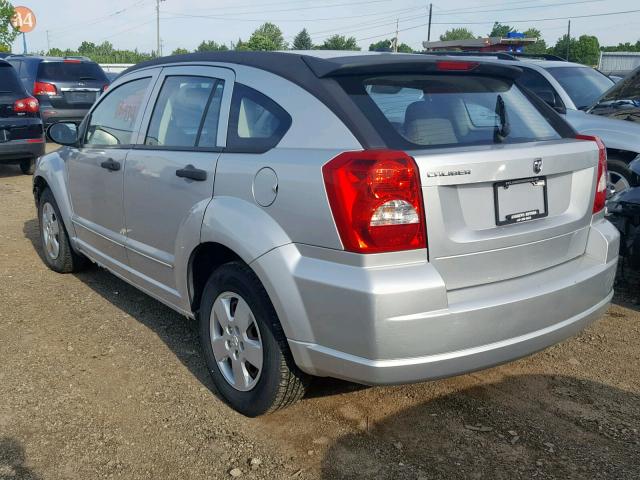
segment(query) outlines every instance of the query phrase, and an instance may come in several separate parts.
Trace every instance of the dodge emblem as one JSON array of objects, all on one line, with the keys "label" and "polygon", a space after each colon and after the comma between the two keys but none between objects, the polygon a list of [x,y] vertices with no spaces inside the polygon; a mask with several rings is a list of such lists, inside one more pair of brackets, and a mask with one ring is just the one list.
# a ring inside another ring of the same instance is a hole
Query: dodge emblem
[{"label": "dodge emblem", "polygon": [[541,172],[543,168],[543,162],[542,158],[538,158],[533,161],[533,170],[535,174],[541,173]]}]

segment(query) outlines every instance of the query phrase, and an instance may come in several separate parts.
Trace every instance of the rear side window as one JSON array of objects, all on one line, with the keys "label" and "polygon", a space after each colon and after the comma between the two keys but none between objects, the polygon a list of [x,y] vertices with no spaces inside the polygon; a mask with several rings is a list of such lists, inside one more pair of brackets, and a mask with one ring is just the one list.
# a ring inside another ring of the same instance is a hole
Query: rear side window
[{"label": "rear side window", "polygon": [[89,62],[60,61],[62,62],[41,62],[38,71],[38,78],[53,81],[59,81],[70,82],[88,80],[88,81],[95,80],[103,81],[107,82],[107,78],[102,69],[98,64]]},{"label": "rear side window", "polygon": [[0,63],[0,94],[23,95],[24,97],[25,93],[24,88],[21,83],[15,70],[11,65],[3,62],[4,63]]},{"label": "rear side window", "polygon": [[237,82],[234,86],[229,122],[227,141],[227,149],[238,152],[250,152],[257,153],[264,152],[276,146],[290,127],[292,120],[290,115],[281,107],[271,99],[259,92]]},{"label": "rear side window", "polygon": [[[448,146],[480,145],[498,143],[514,143],[558,139],[562,137],[515,84],[511,80],[491,77],[468,75],[439,75],[417,74],[413,75],[388,75],[373,77],[350,77],[342,80],[343,87],[372,122],[374,126],[390,148],[407,149]],[[498,131],[505,132],[503,120],[508,124],[508,135],[496,135]]]},{"label": "rear side window", "polygon": [[209,114],[204,118],[205,111],[216,112],[219,116],[222,89],[224,82],[213,78],[192,76],[169,76],[164,82],[154,109],[145,141],[145,145],[158,146],[192,148],[198,146],[215,147],[218,117]]}]

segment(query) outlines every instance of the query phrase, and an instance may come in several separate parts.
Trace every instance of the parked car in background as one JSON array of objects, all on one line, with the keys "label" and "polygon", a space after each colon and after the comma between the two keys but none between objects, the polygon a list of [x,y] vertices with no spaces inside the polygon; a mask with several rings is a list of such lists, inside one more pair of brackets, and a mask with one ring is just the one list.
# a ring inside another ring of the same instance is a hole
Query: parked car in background
[{"label": "parked car in background", "polygon": [[[588,109],[598,102],[607,91],[615,85],[614,81],[597,70],[580,64],[564,61],[558,57],[548,55],[530,56],[503,54],[489,54],[478,57],[492,62],[520,67],[523,72],[518,81],[523,86],[535,93],[562,115],[565,120],[580,134],[595,135],[601,138],[607,148],[609,184],[612,191],[617,192],[638,184],[639,177],[628,168],[629,163],[640,155],[640,125],[591,114]],[[476,58],[478,54],[468,53],[464,58]],[[456,58],[460,54],[455,52]]]},{"label": "parked car in background", "polygon": [[640,66],[635,71],[630,74],[623,80],[615,85],[608,91],[594,104],[587,111],[592,114],[600,115],[619,120],[624,120],[637,123],[640,126]]},{"label": "parked car in background", "polygon": [[574,334],[605,312],[612,297],[620,235],[604,217],[606,193],[606,158],[604,145],[595,137],[578,136],[550,106],[514,82],[520,71],[509,65],[413,55],[312,52],[208,52],[167,57],[137,65],[122,74],[92,108],[82,124],[57,123],[48,130],[51,140],[66,146],[40,159],[33,182],[45,262],[56,272],[73,272],[88,258],[181,313],[199,320],[203,354],[218,391],[237,411],[254,416],[282,407],[301,397],[311,375],[336,377],[366,384],[396,384],[450,376],[495,365],[535,352]]},{"label": "parked car in background", "polygon": [[24,88],[12,66],[4,60],[0,60],[0,164],[18,164],[23,173],[32,174],[35,167],[35,161],[39,156],[43,155],[45,150],[43,126],[39,113],[39,107],[38,100],[29,94]]},{"label": "parked car in background", "polygon": [[13,65],[26,89],[39,100],[41,114],[45,127],[55,122],[66,121],[80,123],[91,106],[108,85],[109,81],[101,67],[96,63],[84,57],[67,57],[63,58],[39,56],[12,55],[6,60]]}]

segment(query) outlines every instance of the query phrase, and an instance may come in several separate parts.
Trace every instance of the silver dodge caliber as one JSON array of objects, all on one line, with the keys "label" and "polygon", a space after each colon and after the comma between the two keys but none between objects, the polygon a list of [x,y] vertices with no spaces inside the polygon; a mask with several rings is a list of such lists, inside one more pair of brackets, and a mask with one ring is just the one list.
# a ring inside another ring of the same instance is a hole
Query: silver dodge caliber
[{"label": "silver dodge caliber", "polygon": [[606,152],[597,137],[578,136],[548,105],[514,83],[521,71],[512,65],[417,55],[320,52],[225,52],[166,57],[131,67],[108,88],[80,125],[57,123],[48,130],[49,138],[65,147],[40,159],[33,181],[45,262],[58,273],[74,272],[90,260],[184,315],[198,320],[204,357],[220,395],[237,411],[254,417],[299,400],[313,376],[331,376],[365,384],[399,384],[455,375],[519,358],[571,336],[602,315],[611,300],[619,243],[618,232],[603,218],[606,192]]}]

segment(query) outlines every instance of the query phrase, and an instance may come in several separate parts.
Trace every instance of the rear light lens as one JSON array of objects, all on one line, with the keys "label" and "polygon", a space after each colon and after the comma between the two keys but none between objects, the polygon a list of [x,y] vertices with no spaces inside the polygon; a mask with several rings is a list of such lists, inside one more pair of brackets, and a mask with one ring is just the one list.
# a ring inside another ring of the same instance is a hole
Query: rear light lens
[{"label": "rear light lens", "polygon": [[342,153],[325,165],[322,170],[329,201],[339,234],[346,250],[358,253],[377,253],[426,248],[426,231],[418,168],[413,159],[403,152],[387,150],[369,150]]},{"label": "rear light lens", "polygon": [[438,71],[469,71],[474,69],[478,66],[478,62],[456,61],[436,61],[436,67]]},{"label": "rear light lens", "polygon": [[37,99],[33,97],[29,97],[17,100],[14,103],[13,109],[15,113],[37,113],[39,110],[39,103]]},{"label": "rear light lens", "polygon": [[582,140],[592,141],[596,143],[599,149],[599,156],[596,189],[593,207],[593,212],[594,214],[604,209],[606,201],[607,191],[607,160],[606,147],[599,137],[586,135],[577,135],[576,138]]},{"label": "rear light lens", "polygon": [[77,64],[81,63],[81,60],[77,59],[67,59],[63,60],[63,63],[70,63]]},{"label": "rear light lens", "polygon": [[102,93],[106,92],[108,90],[109,86],[109,84],[105,84],[105,86],[104,84],[101,90],[102,90]]},{"label": "rear light lens", "polygon": [[55,85],[49,83],[43,82],[35,82],[34,85],[33,95],[48,95],[50,96],[57,95],[57,89]]}]

